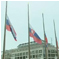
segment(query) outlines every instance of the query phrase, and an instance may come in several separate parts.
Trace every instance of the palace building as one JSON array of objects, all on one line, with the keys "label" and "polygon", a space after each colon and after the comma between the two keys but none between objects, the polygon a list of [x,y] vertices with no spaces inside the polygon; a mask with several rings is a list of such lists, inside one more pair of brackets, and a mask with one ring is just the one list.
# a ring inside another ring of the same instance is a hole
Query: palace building
[{"label": "palace building", "polygon": [[[29,59],[28,47],[28,43],[22,43],[24,44],[19,44],[16,49],[6,50],[5,53],[5,59]],[[34,41],[30,42],[30,59],[45,59],[45,45],[44,40],[42,40],[42,44],[41,45],[35,42]],[[48,44],[47,51],[47,55],[48,59],[57,59],[57,54],[56,47],[55,46],[50,44],[49,42]]]}]

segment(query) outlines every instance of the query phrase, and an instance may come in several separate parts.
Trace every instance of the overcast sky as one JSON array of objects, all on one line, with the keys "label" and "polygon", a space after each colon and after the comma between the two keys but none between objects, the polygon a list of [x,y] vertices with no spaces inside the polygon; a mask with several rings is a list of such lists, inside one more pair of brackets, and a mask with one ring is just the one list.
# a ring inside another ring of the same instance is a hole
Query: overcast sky
[{"label": "overcast sky", "polygon": [[[54,31],[53,20],[54,18],[55,23],[56,33],[58,42],[59,44],[59,2],[57,1],[29,1],[29,19],[30,17],[29,22],[30,24],[42,40],[44,40],[43,26],[42,13],[44,13],[44,19],[45,29],[46,35],[48,39],[48,42],[51,43],[51,38],[52,40],[52,45],[55,45],[55,38]],[[18,45],[24,43],[28,42],[28,1],[22,1],[24,2],[20,1],[8,1],[7,14],[10,20],[10,21],[12,24],[17,34],[17,42],[15,41],[11,33],[12,32],[10,32],[6,30],[6,50],[17,48]],[[3,50],[3,46],[4,32],[5,17],[5,3],[7,2],[3,1],[1,3],[1,52]],[[33,38],[30,37],[30,41],[34,41]]]}]

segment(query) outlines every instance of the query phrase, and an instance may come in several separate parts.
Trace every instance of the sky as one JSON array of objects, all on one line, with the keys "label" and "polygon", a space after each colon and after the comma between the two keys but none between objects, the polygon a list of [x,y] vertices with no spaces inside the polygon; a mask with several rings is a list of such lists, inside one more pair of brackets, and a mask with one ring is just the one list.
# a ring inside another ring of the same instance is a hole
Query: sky
[{"label": "sky", "polygon": [[[59,1],[8,1],[7,14],[11,23],[13,26],[17,34],[17,41],[15,41],[11,33],[12,32],[10,32],[6,30],[6,43],[5,50],[7,50],[17,48],[18,45],[24,43],[28,42],[28,2],[29,4],[29,22],[31,26],[32,26],[35,31],[39,36],[42,40],[44,40],[43,25],[42,13],[44,13],[44,17],[45,31],[48,41],[48,43],[49,43],[55,46],[56,45],[54,31],[53,18],[55,22],[56,34],[58,43],[59,45]],[[5,11],[6,1],[1,1],[1,51],[3,51],[3,46],[4,32],[5,17]],[[33,38],[30,37],[30,41],[34,41]]]}]

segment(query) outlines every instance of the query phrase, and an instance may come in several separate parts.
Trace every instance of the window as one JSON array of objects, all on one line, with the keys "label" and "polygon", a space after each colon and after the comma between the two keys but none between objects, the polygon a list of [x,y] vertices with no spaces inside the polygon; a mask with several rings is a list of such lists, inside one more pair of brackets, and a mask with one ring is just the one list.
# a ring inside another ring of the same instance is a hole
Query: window
[{"label": "window", "polygon": [[43,54],[44,57],[47,55]]},{"label": "window", "polygon": [[50,58],[53,59],[55,58]]},{"label": "window", "polygon": [[18,53],[16,54],[15,55],[15,56],[19,56],[19,53]]},{"label": "window", "polygon": [[22,59],[22,57],[19,58]]},{"label": "window", "polygon": [[38,53],[38,50],[36,50],[36,53]]},{"label": "window", "polygon": [[39,53],[42,53],[42,50],[39,50]]},{"label": "window", "polygon": [[20,53],[20,57],[22,54],[23,53]]},{"label": "window", "polygon": [[11,57],[15,56],[15,54],[12,54]]},{"label": "window", "polygon": [[39,57],[43,56],[41,55],[43,54],[39,54]]},{"label": "window", "polygon": [[28,53],[29,52],[26,52],[26,56]]},{"label": "window", "polygon": [[48,57],[50,57],[50,54],[48,54]]},{"label": "window", "polygon": [[25,55],[25,52],[22,54]]},{"label": "window", "polygon": [[16,58],[19,59],[19,57]]},{"label": "window", "polygon": [[15,57],[15,59],[19,59],[19,57]]},{"label": "window", "polygon": [[57,51],[54,52],[57,53]]},{"label": "window", "polygon": [[55,57],[55,54],[51,54],[51,57]]},{"label": "window", "polygon": [[48,50],[48,53],[50,53],[50,50]]},{"label": "window", "polygon": [[23,56],[23,59],[25,59],[25,56]]},{"label": "window", "polygon": [[24,57],[27,58],[27,56]]},{"label": "window", "polygon": [[30,52],[33,54],[34,54],[34,51]]},{"label": "window", "polygon": [[33,55],[33,58],[35,58],[35,55]]},{"label": "window", "polygon": [[54,50],[51,50],[51,53],[54,53]]}]

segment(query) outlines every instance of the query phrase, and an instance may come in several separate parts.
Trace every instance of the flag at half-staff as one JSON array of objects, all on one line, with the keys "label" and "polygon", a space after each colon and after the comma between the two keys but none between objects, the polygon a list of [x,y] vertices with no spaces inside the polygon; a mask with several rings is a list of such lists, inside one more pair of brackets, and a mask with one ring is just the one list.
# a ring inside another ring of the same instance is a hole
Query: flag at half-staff
[{"label": "flag at half-staff", "polygon": [[4,59],[5,58],[4,54],[5,56],[5,48],[6,36],[6,28],[9,32],[10,30],[15,40],[16,41],[17,41],[16,37],[16,33],[14,29],[9,20],[7,17],[7,0],[6,2],[6,7],[5,16],[5,20],[4,31],[4,35],[3,48],[3,54],[2,58]]},{"label": "flag at half-staff", "polygon": [[45,56],[46,60],[48,57],[47,50],[47,46],[46,48],[47,44],[47,41],[48,43],[47,38],[45,33],[45,29],[44,20],[44,14],[42,12],[43,24],[43,28],[44,34],[45,46]]},{"label": "flag at half-staff", "polygon": [[35,31],[31,28],[29,28],[30,37],[32,37],[34,41],[38,43],[38,44],[42,44],[42,40]]},{"label": "flag at half-staff", "polygon": [[8,17],[7,16],[6,23],[6,29],[11,32],[15,40],[16,41],[17,41],[16,37],[16,33]]},{"label": "flag at half-staff", "polygon": [[58,45],[56,33],[55,25],[55,21],[53,20],[54,25],[54,29],[55,37],[56,45],[57,55],[57,59],[59,59],[58,47]]},{"label": "flag at half-staff", "polygon": [[58,50],[59,49],[58,42],[57,40],[56,42]]},{"label": "flag at half-staff", "polygon": [[46,47],[48,47],[48,40],[46,34],[45,35]]}]

